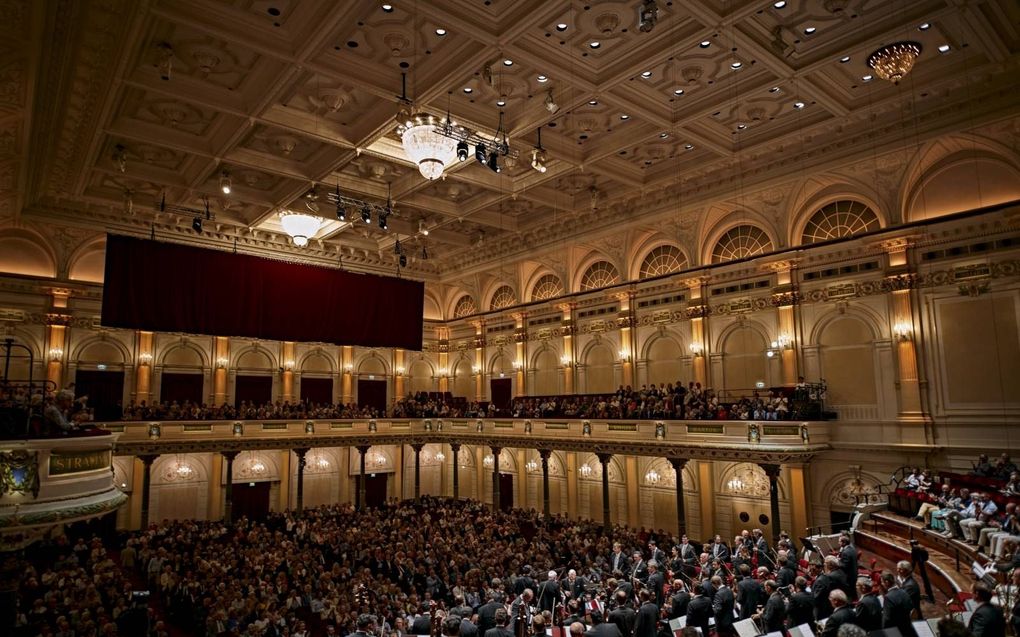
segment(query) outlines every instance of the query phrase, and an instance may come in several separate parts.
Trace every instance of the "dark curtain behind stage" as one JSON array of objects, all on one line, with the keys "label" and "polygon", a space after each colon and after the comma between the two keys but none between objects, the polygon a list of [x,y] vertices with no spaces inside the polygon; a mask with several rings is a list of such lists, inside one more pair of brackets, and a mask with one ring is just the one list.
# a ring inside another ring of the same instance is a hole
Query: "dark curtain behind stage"
[{"label": "dark curtain behind stage", "polygon": [[102,313],[102,326],[156,331],[260,338],[281,341],[318,342],[375,347],[395,347],[418,351],[422,346],[424,283],[419,281],[355,273],[322,267],[282,262],[252,256],[108,234]]}]

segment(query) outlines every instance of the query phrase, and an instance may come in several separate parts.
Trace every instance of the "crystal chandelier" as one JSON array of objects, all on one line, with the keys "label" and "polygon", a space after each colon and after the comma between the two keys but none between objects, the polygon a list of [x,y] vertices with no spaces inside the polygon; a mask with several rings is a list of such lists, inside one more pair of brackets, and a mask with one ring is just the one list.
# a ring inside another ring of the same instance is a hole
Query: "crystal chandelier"
[{"label": "crystal chandelier", "polygon": [[183,479],[187,479],[191,477],[194,473],[194,469],[190,465],[186,463],[178,462],[175,468],[175,472],[178,478]]},{"label": "crystal chandelier", "polygon": [[494,459],[493,455],[487,455],[483,460],[483,465],[487,468],[492,468],[494,465]]},{"label": "crystal chandelier", "polygon": [[526,463],[526,467],[527,471],[533,473],[537,471],[538,467],[538,464],[533,458]]},{"label": "crystal chandelier", "polygon": [[319,229],[322,223],[322,219],[316,216],[300,211],[294,211],[285,209],[280,211],[279,215],[281,224],[284,230],[292,239],[295,245],[301,247],[306,246],[310,237],[314,235]]},{"label": "crystal chandelier", "polygon": [[442,176],[446,165],[453,162],[457,156],[456,141],[437,132],[438,121],[430,115],[419,113],[410,117],[398,127],[404,151],[408,159],[417,165],[422,176],[429,180],[435,180]]},{"label": "crystal chandelier", "polygon": [[867,65],[874,70],[878,77],[897,84],[911,71],[922,50],[922,45],[914,41],[900,41],[885,46],[873,52],[867,59]]},{"label": "crystal chandelier", "polygon": [[660,479],[660,475],[654,469],[650,469],[645,475],[645,480],[646,484],[654,485],[659,483]]},{"label": "crystal chandelier", "polygon": [[249,467],[249,471],[252,476],[260,476],[266,473],[267,469],[266,465],[264,463],[260,458],[256,457],[251,462]]},{"label": "crystal chandelier", "polygon": [[441,463],[445,461],[445,455],[442,451],[435,453],[435,460]]},{"label": "crystal chandelier", "polygon": [[591,476],[593,471],[591,466],[587,464],[583,464],[579,469],[581,476],[586,478]]}]

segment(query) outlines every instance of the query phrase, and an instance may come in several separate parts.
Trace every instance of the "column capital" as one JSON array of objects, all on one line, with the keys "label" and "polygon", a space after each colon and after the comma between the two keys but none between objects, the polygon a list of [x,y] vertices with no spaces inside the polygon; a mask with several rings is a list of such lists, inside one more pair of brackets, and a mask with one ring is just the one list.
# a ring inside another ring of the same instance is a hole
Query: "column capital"
[{"label": "column capital", "polygon": [[421,450],[425,447],[424,443],[413,443],[410,445],[415,452],[417,454],[421,452]]},{"label": "column capital", "polygon": [[551,455],[552,451],[551,449],[538,449],[537,452],[539,453],[540,457],[543,461],[548,461]]},{"label": "column capital", "polygon": [[151,467],[151,466],[159,456],[158,454],[148,454],[144,455],[138,456],[138,459],[142,461],[146,468]]},{"label": "column capital", "polygon": [[683,469],[689,461],[689,459],[683,458],[667,458],[667,460],[672,466],[678,475]]},{"label": "column capital", "polygon": [[495,446],[491,446],[490,448],[492,452],[494,457],[498,459],[498,457],[501,453],[503,449],[501,448],[503,447]]},{"label": "column capital", "polygon": [[449,443],[450,448],[453,453],[455,454],[459,453],[459,452],[461,448],[461,444],[459,443],[453,442],[455,443]]},{"label": "column capital", "polygon": [[612,457],[611,453],[602,452],[598,452],[596,455],[602,465],[608,465]]},{"label": "column capital", "polygon": [[227,460],[231,462],[239,455],[240,451],[220,451],[221,455]]},{"label": "column capital", "polygon": [[768,478],[771,480],[776,480],[780,476],[782,465],[778,464],[773,464],[763,463],[759,465],[763,470]]},{"label": "column capital", "polygon": [[363,456],[366,454],[371,447],[371,445],[358,445],[355,447],[359,453]]},{"label": "column capital", "polygon": [[299,459],[303,459],[306,455],[309,452],[310,448],[304,447],[300,447],[298,448],[293,448],[292,450]]}]

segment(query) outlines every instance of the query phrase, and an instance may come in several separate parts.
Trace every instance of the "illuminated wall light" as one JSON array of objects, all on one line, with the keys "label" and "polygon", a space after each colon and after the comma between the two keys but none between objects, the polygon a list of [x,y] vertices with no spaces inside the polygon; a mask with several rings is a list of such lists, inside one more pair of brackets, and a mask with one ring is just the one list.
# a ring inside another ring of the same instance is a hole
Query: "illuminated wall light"
[{"label": "illuminated wall light", "polygon": [[62,360],[64,353],[63,349],[58,347],[54,347],[49,350],[48,354],[51,361],[58,362]]},{"label": "illuminated wall light", "polygon": [[909,341],[912,334],[912,327],[910,323],[905,321],[900,321],[895,324],[893,328],[893,332],[898,341]]},{"label": "illuminated wall light", "polygon": [[698,357],[703,356],[704,348],[701,343],[695,343],[691,342],[689,346],[689,350],[690,350],[693,356]]},{"label": "illuminated wall light", "polygon": [[288,360],[284,362],[284,367],[286,371],[293,371],[295,367],[295,361],[293,360]]},{"label": "illuminated wall light", "polygon": [[139,358],[139,365],[146,366],[150,365],[153,359],[153,354],[146,352],[139,354],[138,360]]},{"label": "illuminated wall light", "polygon": [[228,363],[228,359],[224,357],[220,357],[216,359],[216,364],[217,368],[223,369],[227,367]]}]

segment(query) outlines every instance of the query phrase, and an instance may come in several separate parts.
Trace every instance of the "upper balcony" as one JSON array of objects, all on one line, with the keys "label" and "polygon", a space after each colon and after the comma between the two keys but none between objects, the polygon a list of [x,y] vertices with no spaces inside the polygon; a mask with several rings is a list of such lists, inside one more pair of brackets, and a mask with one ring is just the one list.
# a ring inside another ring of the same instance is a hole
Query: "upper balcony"
[{"label": "upper balcony", "polygon": [[805,462],[818,453],[829,449],[829,422],[807,421],[615,420],[482,418],[476,419],[402,419],[380,418],[345,420],[192,421],[122,422],[104,426],[120,435],[114,452],[118,455],[135,455],[265,449],[431,443],[455,443],[506,448],[531,448],[691,459],[745,461],[763,463]]},{"label": "upper balcony", "polygon": [[29,544],[57,525],[98,517],[118,508],[128,498],[113,483],[112,456],[118,433],[100,433],[99,435],[0,441],[0,550],[12,550]]}]

